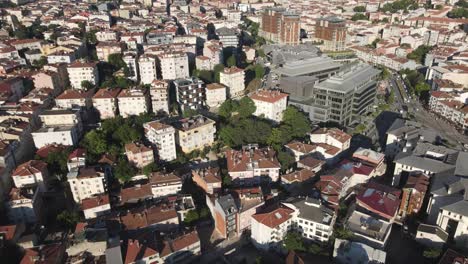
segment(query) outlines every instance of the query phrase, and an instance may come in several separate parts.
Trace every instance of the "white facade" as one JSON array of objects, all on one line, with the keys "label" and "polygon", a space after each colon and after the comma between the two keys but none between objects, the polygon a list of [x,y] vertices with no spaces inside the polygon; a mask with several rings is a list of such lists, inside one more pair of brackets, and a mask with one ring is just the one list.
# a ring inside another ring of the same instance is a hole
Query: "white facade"
[{"label": "white facade", "polygon": [[158,56],[160,63],[162,79],[167,80],[173,80],[182,78],[186,78],[190,77],[189,68],[188,57],[185,52],[173,52],[171,53],[166,53]]},{"label": "white facade", "polygon": [[231,67],[233,68],[225,68],[225,70],[221,72],[220,73],[220,83],[226,85],[228,88],[228,97],[230,98],[234,98],[239,97],[244,95],[245,83],[245,71],[236,67]]},{"label": "white facade", "polygon": [[127,90],[122,90],[118,96],[118,105],[120,116],[125,118],[133,115],[137,115],[148,112],[148,104],[147,95],[144,91],[138,90],[133,90],[125,89]]},{"label": "white facade", "polygon": [[94,108],[98,111],[101,120],[115,117],[118,109],[118,105],[117,96],[121,91],[118,89],[100,89],[92,98]]},{"label": "white facade", "polygon": [[82,89],[82,81],[89,81],[92,85],[97,85],[99,81],[98,69],[96,64],[92,63],[75,63],[68,66],[67,69],[70,83],[73,88],[78,89]]},{"label": "white facade", "polygon": [[157,79],[156,58],[149,56],[143,56],[139,58],[138,62],[139,70],[140,82],[143,84],[150,84],[155,80]]},{"label": "white facade", "polygon": [[[188,123],[185,129],[185,124],[181,124],[182,128],[177,130],[177,142],[181,148],[183,152],[188,153],[196,149],[200,150],[207,146],[211,146],[214,142],[216,131],[215,122],[207,118],[201,116],[193,117],[191,121],[198,122],[192,128]],[[204,121],[199,121],[202,117]]]},{"label": "white facade", "polygon": [[157,114],[158,112],[162,111],[166,113],[169,113],[169,100],[168,87],[168,83],[163,81],[154,81],[151,86],[150,90],[151,104],[153,113]]},{"label": "white facade", "polygon": [[91,176],[81,177],[80,175],[76,176],[77,172],[73,171],[68,174],[68,182],[75,202],[80,203],[83,199],[88,198],[100,194],[105,193],[106,189],[106,183],[105,179],[104,174],[100,173],[96,174],[97,175]]},{"label": "white facade", "polygon": [[467,208],[468,201],[463,200],[453,204],[449,205],[441,208],[438,217],[437,221],[437,225],[449,233],[449,228],[453,228],[456,223],[456,228],[454,232],[453,238],[457,245],[464,247],[468,247],[468,215],[466,211],[461,212],[463,208]]},{"label": "white facade", "polygon": [[111,210],[110,204],[108,202],[107,204],[103,204],[95,207],[83,210],[83,212],[86,220],[87,219],[92,219],[97,217]]},{"label": "white facade", "polygon": [[32,133],[31,133],[33,138],[35,147],[39,149],[40,148],[50,144],[61,144],[67,146],[74,146],[78,144],[79,140],[79,131],[76,125],[75,126],[57,127],[45,127],[38,130]]},{"label": "white facade", "polygon": [[149,142],[157,146],[157,152],[160,160],[167,161],[171,161],[177,159],[176,150],[175,133],[175,129],[171,126],[161,123],[157,121],[153,121],[144,124],[143,126],[145,130],[145,135]]},{"label": "white facade", "polygon": [[225,100],[226,102],[226,88],[224,85],[218,84],[214,83],[216,84],[210,84],[206,85],[206,90],[205,94],[206,98],[206,105],[211,108],[220,106]]},{"label": "white facade", "polygon": [[284,94],[278,91],[265,90],[261,90],[251,95],[250,97],[253,101],[255,103],[256,109],[254,113],[255,116],[262,116],[267,119],[271,120],[278,123],[282,121],[283,113],[287,106],[287,94]]}]

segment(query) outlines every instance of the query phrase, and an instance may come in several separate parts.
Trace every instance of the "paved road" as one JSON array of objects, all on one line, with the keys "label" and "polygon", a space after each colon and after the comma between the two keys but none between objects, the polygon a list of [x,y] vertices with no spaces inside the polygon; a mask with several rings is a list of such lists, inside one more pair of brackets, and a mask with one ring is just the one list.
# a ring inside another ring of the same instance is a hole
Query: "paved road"
[{"label": "paved road", "polygon": [[[412,98],[408,95],[403,83],[400,77],[395,75],[390,79],[391,86],[394,91],[396,99],[395,106],[400,110],[405,110],[409,113],[414,114],[414,119],[422,124],[439,132],[442,137],[447,140],[454,144],[468,144],[468,137],[460,133],[453,125],[446,121],[442,119],[437,117],[424,108],[419,101]],[[402,90],[398,89],[397,82],[404,88]],[[406,109],[403,107],[406,106]]]}]

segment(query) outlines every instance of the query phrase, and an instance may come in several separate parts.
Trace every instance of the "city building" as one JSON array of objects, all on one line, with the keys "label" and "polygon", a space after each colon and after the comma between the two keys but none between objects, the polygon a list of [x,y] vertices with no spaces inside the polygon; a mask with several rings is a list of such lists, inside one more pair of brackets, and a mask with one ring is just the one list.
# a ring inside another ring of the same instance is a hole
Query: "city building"
[{"label": "city building", "polygon": [[158,55],[162,77],[162,79],[167,80],[174,80],[184,78],[190,78],[189,67],[189,61],[188,56],[185,52],[179,51],[171,51],[171,52]]},{"label": "city building", "polygon": [[446,205],[441,207],[437,220],[437,225],[441,228],[448,233],[449,239],[453,239],[456,244],[461,247],[468,247],[468,238],[467,240],[468,232],[468,200],[465,199],[451,204]]},{"label": "city building", "polygon": [[[128,71],[128,78],[134,81],[138,81],[139,76],[140,78],[139,71],[139,59],[137,54],[133,52],[124,52],[122,59],[125,63],[127,67]],[[151,66],[151,62],[149,62],[147,66],[149,67]],[[147,75],[145,79],[148,79]],[[146,83],[149,80],[145,80]],[[145,70],[149,70],[151,69],[147,69]]]},{"label": "city building", "polygon": [[205,103],[207,107],[211,108],[215,108],[220,106],[226,99],[227,90],[226,86],[223,85],[218,83],[213,83],[211,84],[207,84],[206,87],[205,93],[206,99]]},{"label": "city building", "polygon": [[106,41],[104,42],[99,42],[96,46],[96,51],[99,61],[104,61],[108,62],[109,60],[109,55],[116,54],[121,54],[122,52],[122,47],[121,43],[117,42]]},{"label": "city building", "polygon": [[380,71],[369,65],[363,64],[350,66],[350,67],[325,80],[314,85],[309,96],[295,97],[290,96],[289,104],[298,107],[308,114],[311,121],[316,122],[335,122],[346,126],[360,122],[361,117],[372,111],[375,102],[377,87],[377,81]]},{"label": "city building", "polygon": [[61,144],[67,146],[73,146],[78,143],[83,131],[79,111],[54,109],[44,111],[39,117],[42,123],[42,127],[32,133],[34,143],[37,148],[52,144]]},{"label": "city building", "polygon": [[129,143],[125,144],[125,154],[127,157],[130,163],[134,164],[137,168],[142,168],[154,162],[154,158],[153,149],[145,146],[143,144],[139,143]]},{"label": "city building", "polygon": [[201,150],[206,146],[211,146],[214,142],[216,131],[215,121],[201,115],[197,115],[192,117],[179,120],[174,125],[175,129],[177,130],[176,139],[177,144],[181,147],[181,149],[184,153],[188,153],[196,149]]},{"label": "city building", "polygon": [[85,219],[92,219],[106,214],[110,212],[111,208],[109,198],[110,197],[106,194],[101,194],[92,197],[86,198],[81,200],[81,209],[84,213]]},{"label": "city building", "polygon": [[176,141],[175,131],[174,127],[159,121],[152,121],[147,123],[143,124],[144,129],[147,140],[156,146],[157,154],[160,160],[165,161],[171,161],[177,159],[176,146]]},{"label": "city building", "polygon": [[347,240],[337,238],[335,239],[333,255],[335,262],[341,264],[356,264],[364,262],[376,264],[386,264],[386,257],[387,253],[385,251],[371,247],[363,243],[355,242]]},{"label": "city building", "polygon": [[[205,42],[203,48],[203,57],[205,58],[200,58],[200,63],[204,65],[206,65],[207,69],[205,70],[213,70],[215,65],[222,64],[224,59],[223,56],[223,44],[218,40],[216,40],[212,39]],[[199,67],[199,63],[197,63],[197,70]]]},{"label": "city building", "polygon": [[261,19],[261,26],[260,35],[266,39],[279,44],[296,45],[300,43],[300,31],[301,25],[300,16],[294,12],[281,7],[268,7],[263,11]]},{"label": "city building", "polygon": [[346,32],[347,30],[346,25],[346,21],[337,17],[327,17],[325,18],[321,18],[316,21],[314,39],[318,42],[324,42],[321,44],[323,51],[341,51],[345,50]]},{"label": "city building", "polygon": [[103,172],[97,170],[97,168],[89,167],[81,167],[69,172],[67,175],[67,180],[70,186],[71,191],[75,202],[80,203],[83,199],[92,197],[96,195],[105,193],[107,188],[106,183],[106,178]]},{"label": "city building", "polygon": [[173,173],[154,172],[150,175],[150,179],[151,189],[153,194],[153,198],[157,198],[164,197],[170,195],[174,195],[181,191],[182,187],[182,179]]},{"label": "city building", "polygon": [[66,109],[78,109],[82,108],[85,109],[89,109],[92,105],[91,97],[93,93],[93,91],[88,91],[74,90],[68,89],[70,90],[66,90],[59,95],[55,98],[55,104],[57,108]]},{"label": "city building", "polygon": [[415,172],[410,174],[407,181],[402,190],[401,202],[398,213],[398,218],[403,219],[412,216],[417,215],[420,211],[427,191],[428,191],[430,180],[429,176],[428,176],[423,173],[419,172]]},{"label": "city building", "polygon": [[11,222],[16,223],[34,223],[42,220],[44,205],[42,199],[44,190],[42,186],[39,186],[33,190],[33,192],[17,189],[19,188],[12,188],[8,194],[7,193],[8,198],[6,202],[6,206],[8,218]]},{"label": "city building", "polygon": [[82,148],[78,148],[74,150],[69,154],[67,162],[67,167],[69,171],[80,167],[84,167],[86,164],[86,150]]},{"label": "city building", "polygon": [[204,190],[206,194],[212,195],[219,192],[221,190],[222,184],[222,179],[219,168],[214,168],[210,167],[208,168],[199,169],[195,170],[192,170],[192,179],[198,186]]},{"label": "city building", "polygon": [[255,102],[256,109],[254,113],[255,116],[262,117],[278,123],[282,122],[283,112],[287,106],[287,101],[288,95],[279,91],[275,90],[257,90],[252,94],[248,96],[253,100],[254,104]]},{"label": "city building", "polygon": [[72,88],[77,89],[85,89],[82,84],[85,81],[89,82],[92,85],[99,85],[99,75],[98,70],[97,63],[89,62],[91,63],[86,63],[75,61],[67,66],[68,77]]},{"label": "city building", "polygon": [[140,56],[138,60],[139,74],[140,82],[143,84],[150,84],[155,80],[156,80],[158,76],[157,75],[156,58],[154,56],[147,54]]},{"label": "city building", "polygon": [[26,188],[35,187],[39,184],[43,184],[47,179],[48,174],[47,163],[39,160],[31,160],[21,164],[13,171],[11,176],[13,180],[14,184],[16,188]]},{"label": "city building", "polygon": [[227,167],[229,175],[231,178],[233,183],[239,185],[247,185],[258,184],[262,181],[275,182],[279,179],[279,171],[281,167],[276,157],[276,153],[273,149],[267,148],[260,148],[256,145],[243,146],[241,151],[231,149],[226,151]]},{"label": "city building", "polygon": [[229,48],[234,49],[238,47],[239,45],[239,35],[236,29],[232,28],[222,27],[217,29],[216,28],[216,33],[223,48]]},{"label": "city building", "polygon": [[183,111],[190,109],[194,109],[194,110],[202,108],[204,106],[205,98],[205,88],[204,82],[196,78],[191,78],[187,79],[178,79],[174,81],[174,83],[176,90],[176,94],[177,102],[182,110]]},{"label": "city building", "polygon": [[117,97],[118,103],[119,115],[125,118],[133,115],[137,116],[143,113],[149,112],[149,96],[147,90],[135,89],[122,89]]},{"label": "city building", "polygon": [[245,83],[245,74],[244,70],[233,66],[234,67],[226,68],[220,72],[220,83],[228,87],[228,98],[235,98],[240,97],[244,95]]},{"label": "city building", "polygon": [[167,82],[159,80],[156,80],[151,83],[150,92],[152,111],[153,113],[157,114],[161,112],[169,113],[169,86]]},{"label": "city building", "polygon": [[109,88],[103,88],[98,90],[92,99],[93,107],[98,111],[100,119],[102,120],[116,117],[118,110],[118,103],[117,96],[120,94],[121,90],[117,88],[113,89]]}]

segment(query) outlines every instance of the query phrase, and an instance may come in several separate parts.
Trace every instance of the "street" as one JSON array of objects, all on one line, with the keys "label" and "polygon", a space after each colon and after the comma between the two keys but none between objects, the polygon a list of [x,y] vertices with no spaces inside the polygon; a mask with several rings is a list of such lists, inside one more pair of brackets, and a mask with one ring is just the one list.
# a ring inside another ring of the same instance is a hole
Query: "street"
[{"label": "street", "polygon": [[[449,122],[437,117],[424,108],[418,100],[412,98],[408,95],[404,84],[399,75],[393,75],[390,80],[390,85],[394,92],[396,100],[395,101],[395,106],[397,110],[401,113],[406,111],[408,115],[411,114],[414,116],[414,120],[440,133],[440,136],[450,142],[457,145],[464,144],[468,144],[468,137],[462,134],[451,124]],[[401,89],[397,88],[400,84]]]}]

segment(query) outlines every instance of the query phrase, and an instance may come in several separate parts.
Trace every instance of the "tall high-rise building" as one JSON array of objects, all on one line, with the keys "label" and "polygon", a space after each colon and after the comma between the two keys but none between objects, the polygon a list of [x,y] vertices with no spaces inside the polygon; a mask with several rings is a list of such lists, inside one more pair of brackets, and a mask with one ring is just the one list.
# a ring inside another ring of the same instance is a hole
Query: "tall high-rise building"
[{"label": "tall high-rise building", "polygon": [[205,87],[204,82],[198,79],[193,77],[194,78],[190,78],[176,79],[174,82],[177,97],[177,101],[183,111],[190,109],[199,109],[204,106],[205,96]]},{"label": "tall high-rise building", "polygon": [[276,43],[283,44],[295,45],[300,43],[300,16],[294,12],[288,10],[284,8],[273,7],[265,9],[262,15],[261,31],[261,35],[265,38]]},{"label": "tall high-rise building", "polygon": [[345,49],[346,29],[346,23],[343,19],[336,17],[327,17],[325,18],[321,18],[316,21],[315,30],[315,39],[318,41],[323,41],[323,45],[322,49],[328,51],[341,51]]}]

